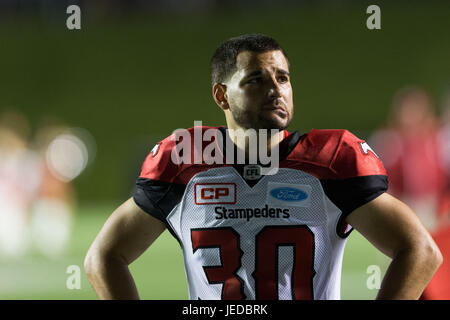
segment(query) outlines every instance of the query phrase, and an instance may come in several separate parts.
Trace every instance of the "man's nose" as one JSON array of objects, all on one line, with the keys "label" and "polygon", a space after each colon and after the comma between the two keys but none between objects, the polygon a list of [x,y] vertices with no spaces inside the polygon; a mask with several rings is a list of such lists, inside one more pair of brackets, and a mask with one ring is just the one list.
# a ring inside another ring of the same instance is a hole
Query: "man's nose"
[{"label": "man's nose", "polygon": [[269,84],[269,97],[272,98],[276,98],[281,97],[281,94],[280,87],[275,77],[270,77]]}]

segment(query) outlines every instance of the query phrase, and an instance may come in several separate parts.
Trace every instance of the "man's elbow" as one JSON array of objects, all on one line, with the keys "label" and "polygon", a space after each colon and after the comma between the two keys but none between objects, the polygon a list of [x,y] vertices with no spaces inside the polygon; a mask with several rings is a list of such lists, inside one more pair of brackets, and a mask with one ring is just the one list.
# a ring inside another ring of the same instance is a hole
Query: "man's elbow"
[{"label": "man's elbow", "polygon": [[440,267],[443,262],[443,256],[440,250],[437,245],[433,242],[434,245],[432,250],[432,254],[433,260],[437,267],[436,268],[436,269]]},{"label": "man's elbow", "polygon": [[109,256],[95,246],[91,246],[86,255],[84,261],[83,266],[84,264],[84,270],[87,276],[90,281],[94,280],[101,276],[106,271],[106,267],[108,263]]},{"label": "man's elbow", "polygon": [[84,260],[84,269],[87,276],[89,280],[94,280],[102,276],[108,272],[108,269],[113,268],[128,266],[129,263],[121,256],[109,250],[100,249],[96,246],[92,246],[88,251]]},{"label": "man's elbow", "polygon": [[98,271],[101,264],[101,260],[100,255],[97,251],[91,248],[90,248],[85,257],[84,262],[84,270],[89,279],[91,279]]},{"label": "man's elbow", "polygon": [[442,254],[440,250],[434,241],[430,238],[422,242],[418,245],[417,250],[419,253],[420,257],[423,262],[428,268],[432,270],[433,274],[434,274],[443,262],[443,258]]}]

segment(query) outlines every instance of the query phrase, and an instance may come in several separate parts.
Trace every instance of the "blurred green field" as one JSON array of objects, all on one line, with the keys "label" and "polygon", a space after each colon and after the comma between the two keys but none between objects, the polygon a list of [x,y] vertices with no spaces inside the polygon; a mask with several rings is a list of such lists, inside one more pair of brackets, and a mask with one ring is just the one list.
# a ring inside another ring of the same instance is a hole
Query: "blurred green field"
[{"label": "blurred green field", "polygon": [[[35,252],[31,252],[25,257],[16,261],[1,261],[0,266],[0,299],[53,299],[57,300],[66,299],[96,299],[96,295],[83,272],[82,268],[84,256],[90,244],[114,207],[110,206],[100,206],[96,207],[86,207],[79,210],[75,221],[72,239],[66,254],[60,258],[51,260]],[[135,279],[141,299],[187,299],[187,288],[183,265],[182,252],[177,242],[166,230],[148,251],[131,265],[131,271]],[[365,286],[369,275],[365,273],[369,265],[379,265],[383,275],[389,260],[378,252],[362,237],[357,232],[353,232],[348,241],[343,263],[342,288],[342,299],[372,299],[376,296],[377,290],[370,290]],[[70,265],[78,265],[82,270],[81,289],[68,290],[65,283],[70,275],[65,272]]]}]

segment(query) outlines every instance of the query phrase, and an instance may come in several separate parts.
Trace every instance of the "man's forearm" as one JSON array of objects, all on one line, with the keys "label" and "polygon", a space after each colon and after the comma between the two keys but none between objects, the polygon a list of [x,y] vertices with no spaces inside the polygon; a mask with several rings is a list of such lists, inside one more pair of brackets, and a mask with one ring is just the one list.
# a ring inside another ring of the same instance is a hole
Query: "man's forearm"
[{"label": "man's forearm", "polygon": [[410,299],[408,300],[418,299],[440,265],[442,260],[440,253],[432,250],[404,250],[396,255],[392,261],[387,271],[376,299]]},{"label": "man's forearm", "polygon": [[133,278],[126,263],[120,259],[112,258],[108,258],[106,259],[94,259],[97,261],[92,261],[85,264],[85,268],[89,281],[94,289],[99,299],[139,299],[137,289]]}]

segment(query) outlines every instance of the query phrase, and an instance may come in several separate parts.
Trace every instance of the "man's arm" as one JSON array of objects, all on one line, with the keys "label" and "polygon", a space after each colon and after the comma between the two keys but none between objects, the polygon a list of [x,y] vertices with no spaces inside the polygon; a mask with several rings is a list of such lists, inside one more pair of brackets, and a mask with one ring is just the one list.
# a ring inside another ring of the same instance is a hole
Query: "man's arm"
[{"label": "man's arm", "polygon": [[443,259],[437,246],[430,235],[412,210],[405,204],[387,193],[383,194],[352,212],[345,220],[358,231],[370,242],[381,251],[392,259],[376,299],[418,299],[440,265]]},{"label": "man's arm", "polygon": [[100,299],[139,299],[138,293],[133,279],[128,266],[144,252],[165,229],[165,225],[160,221],[156,219],[144,212],[137,206],[132,198],[130,198],[112,213],[90,247],[86,256],[84,263],[84,267],[89,280]]}]

